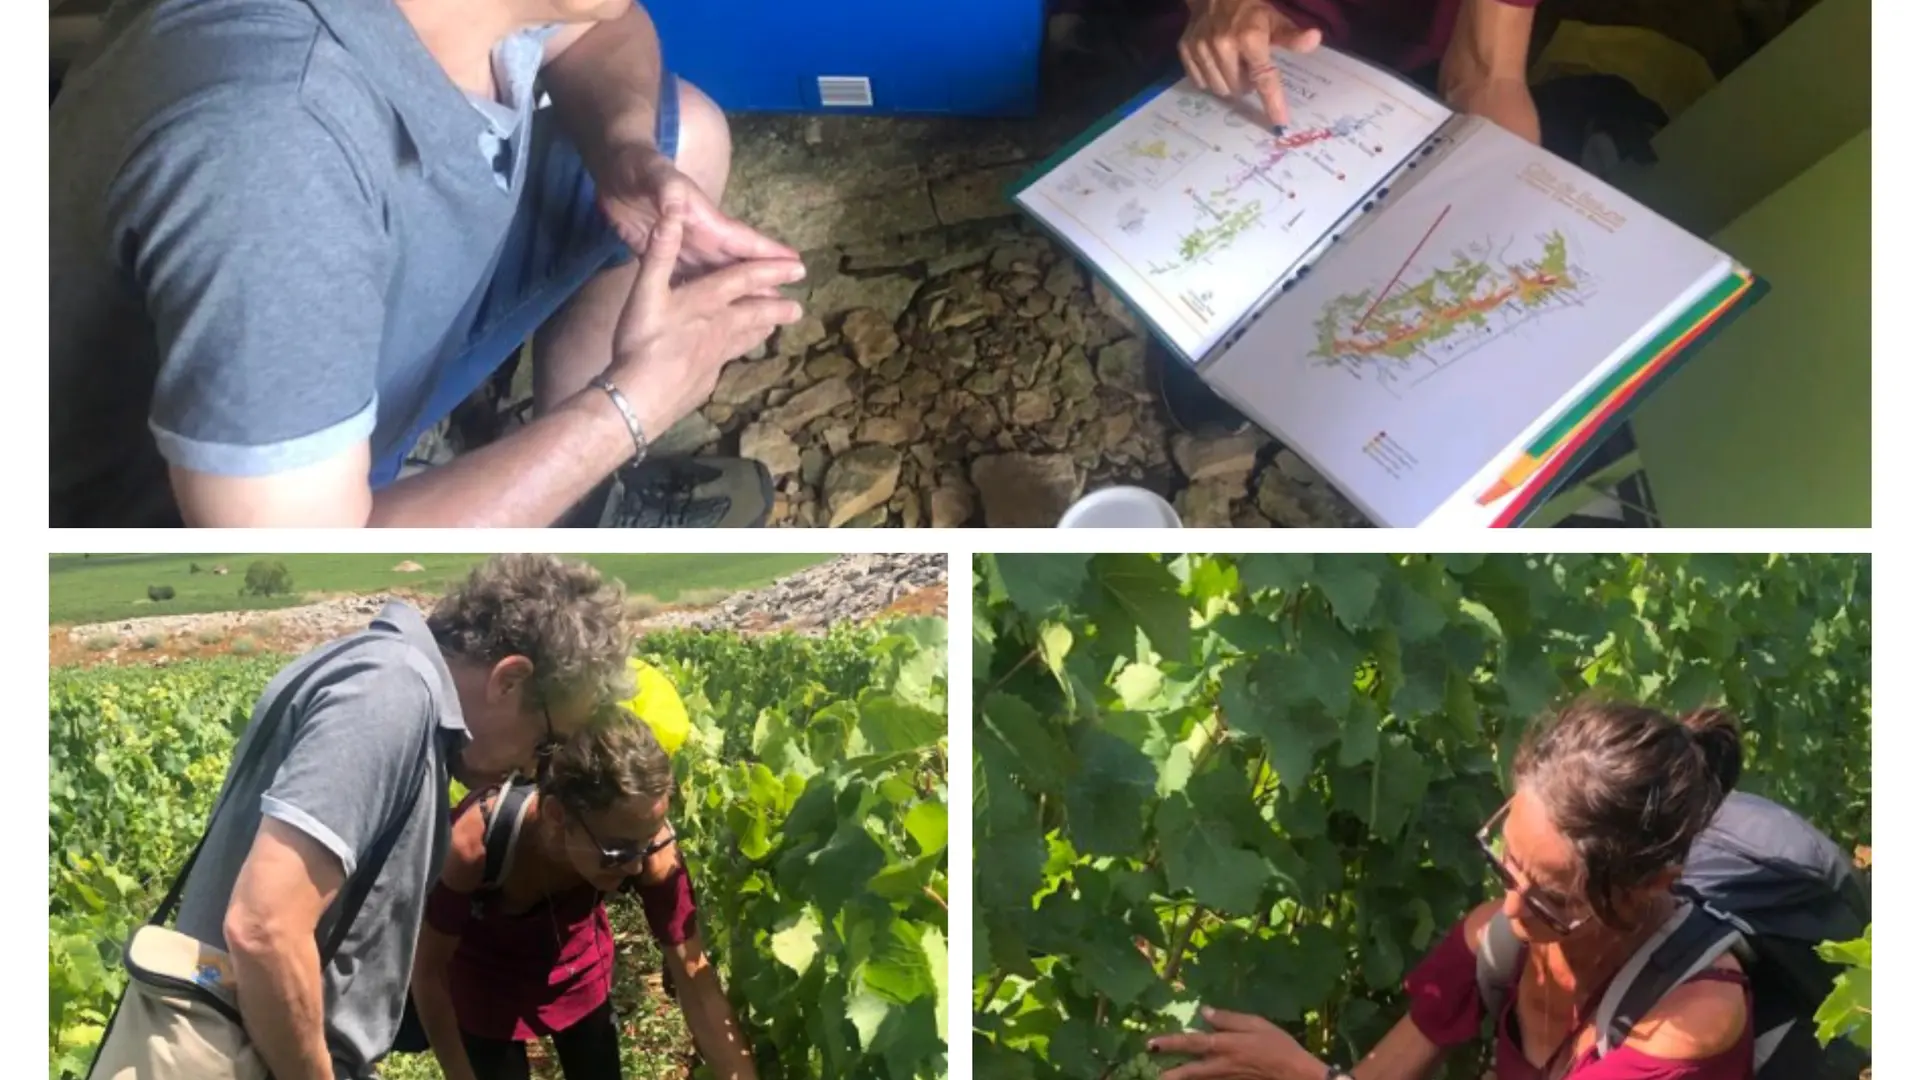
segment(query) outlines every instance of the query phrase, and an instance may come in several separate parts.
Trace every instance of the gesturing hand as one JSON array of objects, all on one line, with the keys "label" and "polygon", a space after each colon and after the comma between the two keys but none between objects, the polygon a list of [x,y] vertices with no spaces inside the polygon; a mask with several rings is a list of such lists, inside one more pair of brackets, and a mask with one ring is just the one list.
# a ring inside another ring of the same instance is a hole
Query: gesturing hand
[{"label": "gesturing hand", "polygon": [[687,274],[697,274],[747,260],[798,260],[798,253],[721,212],[706,194],[669,159],[650,146],[632,146],[616,154],[596,178],[599,205],[622,240],[635,252],[647,251],[654,242],[655,231],[669,208],[678,207],[684,211],[685,232],[680,249],[680,269]]},{"label": "gesturing hand", "polygon": [[613,362],[606,374],[630,399],[649,438],[656,438],[711,395],[722,366],[766,339],[776,327],[800,320],[800,305],[777,296],[777,287],[801,280],[805,267],[795,258],[743,260],[674,287],[674,272],[683,255],[683,236],[689,231],[684,212],[670,207],[655,229],[614,332]]},{"label": "gesturing hand", "polygon": [[1286,102],[1279,73],[1273,62],[1271,51],[1275,45],[1293,52],[1310,52],[1321,43],[1320,31],[1301,27],[1266,0],[1188,0],[1191,14],[1180,44],[1180,53],[1187,75],[1205,90],[1222,97],[1237,97],[1252,88],[1259,93],[1268,122],[1278,128],[1287,124]]},{"label": "gesturing hand", "polygon": [[1261,1017],[1203,1007],[1202,1016],[1216,1031],[1161,1035],[1148,1042],[1152,1052],[1191,1055],[1197,1059],[1162,1073],[1162,1080],[1321,1080],[1325,1066],[1306,1051],[1291,1035]]}]

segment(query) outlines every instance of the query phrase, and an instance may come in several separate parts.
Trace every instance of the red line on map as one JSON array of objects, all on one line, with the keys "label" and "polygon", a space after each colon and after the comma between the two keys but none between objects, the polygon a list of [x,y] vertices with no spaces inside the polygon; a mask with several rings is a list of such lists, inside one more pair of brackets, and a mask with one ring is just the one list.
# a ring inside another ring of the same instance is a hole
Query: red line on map
[{"label": "red line on map", "polygon": [[1432,236],[1451,209],[1450,203],[1440,213],[1432,224],[1403,262],[1389,281],[1380,291],[1375,300],[1355,324],[1354,331],[1359,331],[1385,298],[1420,251]]}]

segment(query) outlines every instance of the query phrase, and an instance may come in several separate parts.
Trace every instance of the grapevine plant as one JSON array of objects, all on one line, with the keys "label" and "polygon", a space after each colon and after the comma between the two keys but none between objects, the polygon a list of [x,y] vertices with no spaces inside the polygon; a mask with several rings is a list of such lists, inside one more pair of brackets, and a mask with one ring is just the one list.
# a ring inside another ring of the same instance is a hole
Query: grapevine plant
[{"label": "grapevine plant", "polygon": [[[1867,558],[1842,556],[1114,555],[981,555],[974,576],[974,1070],[993,1080],[1137,1080],[1159,1068],[1143,1046],[1151,1034],[1194,1026],[1200,1004],[1259,1014],[1286,1027],[1317,1055],[1356,1060],[1405,1009],[1398,985],[1409,967],[1472,905],[1492,894],[1473,834],[1506,797],[1504,776],[1527,722],[1555,703],[1589,690],[1634,697],[1677,710],[1722,700],[1746,720],[1750,789],[1787,803],[1842,840],[1869,842],[1870,574]],[[1463,1058],[1450,1064],[1466,1077],[1480,1064]]]}]

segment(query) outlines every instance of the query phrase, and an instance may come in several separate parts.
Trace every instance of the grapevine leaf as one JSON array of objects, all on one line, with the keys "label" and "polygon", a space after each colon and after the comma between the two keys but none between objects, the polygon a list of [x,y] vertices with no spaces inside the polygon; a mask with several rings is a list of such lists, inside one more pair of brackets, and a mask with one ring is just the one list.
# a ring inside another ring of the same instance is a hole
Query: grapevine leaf
[{"label": "grapevine leaf", "polygon": [[1099,992],[1110,999],[1114,1007],[1125,1010],[1150,986],[1156,982],[1156,974],[1147,960],[1133,945],[1124,926],[1109,920],[1099,920],[1091,925],[1075,952],[1082,973]]},{"label": "grapevine leaf", "polygon": [[1039,714],[1026,701],[1008,694],[996,692],[988,696],[979,715],[987,732],[1008,751],[1005,760],[1028,785],[1039,792],[1059,792],[1073,768],[1072,755],[1058,728]]},{"label": "grapevine leaf", "polygon": [[809,858],[806,887],[821,910],[830,916],[838,912],[844,904],[865,889],[869,880],[882,870],[886,863],[886,855],[859,821],[843,821],[828,844]]},{"label": "grapevine leaf", "polygon": [[1383,742],[1376,765],[1377,808],[1370,822],[1375,835],[1389,841],[1396,840],[1423,800],[1430,778],[1431,766],[1404,735],[1393,735]]},{"label": "grapevine leaf", "polygon": [[992,965],[992,955],[991,936],[982,905],[977,903],[972,906],[973,977],[980,978],[988,975]]},{"label": "grapevine leaf", "polygon": [[1378,752],[1381,717],[1379,709],[1370,698],[1355,694],[1346,713],[1339,738],[1338,764],[1342,767],[1352,767],[1372,760]]},{"label": "grapevine leaf", "polygon": [[889,753],[925,748],[934,744],[946,733],[946,716],[914,705],[889,694],[876,694],[869,692],[861,696],[859,707],[859,728],[873,751]]},{"label": "grapevine leaf", "polygon": [[874,894],[893,902],[904,901],[920,895],[940,866],[942,857],[939,851],[885,867],[871,878],[866,888]]},{"label": "grapevine leaf", "polygon": [[1298,590],[1310,579],[1314,568],[1314,558],[1311,554],[1279,553],[1275,554],[1250,554],[1241,556],[1239,560],[1240,577],[1250,593],[1268,590],[1291,592]]},{"label": "grapevine leaf", "polygon": [[894,1010],[894,1006],[879,994],[865,985],[857,986],[848,996],[846,1011],[847,1019],[852,1022],[858,1034],[861,1046],[864,1050],[872,1051],[881,1027]]},{"label": "grapevine leaf", "polygon": [[1354,554],[1322,554],[1314,558],[1314,583],[1327,598],[1337,618],[1351,629],[1363,629],[1372,625],[1371,618],[1380,589],[1381,573],[1386,561],[1382,556]]},{"label": "grapevine leaf", "polygon": [[1077,743],[1080,770],[1068,784],[1066,798],[1069,826],[1077,849],[1090,854],[1124,855],[1132,853],[1140,841],[1145,807],[1154,795],[1159,772],[1138,749],[1116,736],[1096,728],[1087,728]]},{"label": "grapevine leaf", "polygon": [[1192,608],[1169,571],[1150,555],[1107,555],[1095,556],[1090,567],[1098,596],[1091,612],[1108,647],[1124,652],[1132,651],[1118,643],[1132,640],[1132,630],[1137,627],[1163,658],[1184,662],[1190,653]]},{"label": "grapevine leaf", "polygon": [[1398,943],[1394,940],[1391,925],[1383,921],[1374,921],[1361,950],[1362,973],[1369,986],[1376,990],[1387,990],[1397,985],[1404,972],[1404,963]]},{"label": "grapevine leaf", "polygon": [[903,823],[904,827],[922,853],[930,856],[946,848],[948,837],[948,811],[944,802],[926,801],[914,806],[906,815]]},{"label": "grapevine leaf", "polygon": [[803,911],[784,920],[769,941],[774,957],[798,974],[805,974],[812,965],[819,951],[820,924],[811,911]]},{"label": "grapevine leaf", "polygon": [[1211,940],[1184,971],[1187,984],[1208,1006],[1267,1017],[1280,1022],[1298,1021],[1304,1004],[1298,992],[1296,957],[1285,941],[1277,937],[1257,937],[1238,926],[1229,926]]},{"label": "grapevine leaf", "polygon": [[1089,1018],[1075,1017],[1064,1021],[1053,1035],[1048,1047],[1050,1061],[1064,1076],[1080,1080],[1099,1080],[1120,1049],[1120,1033],[1113,1028],[1096,1026]]},{"label": "grapevine leaf", "polygon": [[1057,607],[1070,603],[1079,595],[1087,577],[1088,554],[1006,554],[992,555],[1010,603],[1031,618],[1038,619],[1050,614]]},{"label": "grapevine leaf", "polygon": [[1260,737],[1268,748],[1271,764],[1283,785],[1290,791],[1306,781],[1315,753],[1339,739],[1340,726],[1317,701],[1302,701],[1298,695],[1298,685],[1289,681],[1295,666],[1286,657],[1267,655],[1248,663],[1236,664],[1222,680],[1221,710],[1228,727]]},{"label": "grapevine leaf", "polygon": [[1239,847],[1230,827],[1221,822],[1202,819],[1184,793],[1169,796],[1162,803],[1154,821],[1163,850],[1169,887],[1189,890],[1201,904],[1228,914],[1250,915],[1258,903],[1269,871],[1260,856]]},{"label": "grapevine leaf", "polygon": [[923,941],[921,930],[905,919],[893,919],[878,940],[875,953],[863,967],[862,978],[866,986],[883,999],[894,1004],[906,1005],[937,991],[933,969]]},{"label": "grapevine leaf", "polygon": [[1135,662],[1128,665],[1114,680],[1114,688],[1123,706],[1130,710],[1145,708],[1160,692],[1163,680],[1162,673],[1152,665]]}]

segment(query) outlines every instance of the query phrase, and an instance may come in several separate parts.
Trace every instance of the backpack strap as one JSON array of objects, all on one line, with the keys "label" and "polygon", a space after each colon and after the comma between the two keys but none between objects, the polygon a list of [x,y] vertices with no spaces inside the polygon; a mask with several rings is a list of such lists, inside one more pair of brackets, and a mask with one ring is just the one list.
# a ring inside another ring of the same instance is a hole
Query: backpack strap
[{"label": "backpack strap", "polygon": [[1490,1016],[1497,1016],[1504,1007],[1511,992],[1520,960],[1522,945],[1503,911],[1496,910],[1486,927],[1479,947],[1475,950],[1476,980],[1485,1011]]},{"label": "backpack strap", "polygon": [[1723,955],[1741,945],[1745,939],[1741,929],[1704,904],[1685,903],[1628,959],[1604,992],[1593,1019],[1597,1037],[1597,1054],[1603,1056],[1626,1041],[1634,1027],[1674,988],[1708,969]]},{"label": "backpack strap", "polygon": [[531,783],[509,783],[483,813],[485,859],[480,891],[497,889],[505,882],[512,867],[518,839],[527,815],[535,785]]}]

